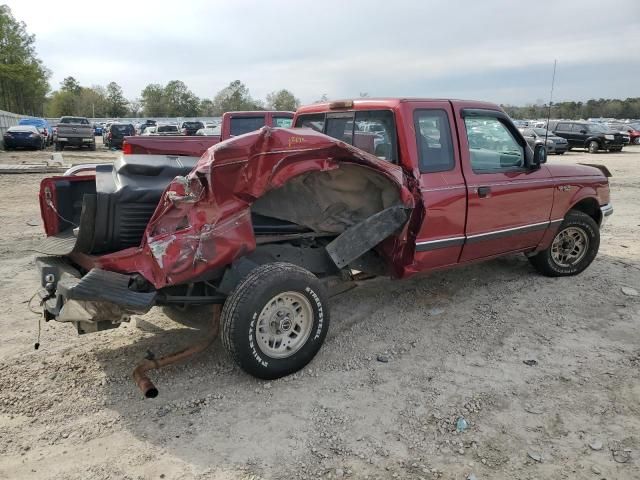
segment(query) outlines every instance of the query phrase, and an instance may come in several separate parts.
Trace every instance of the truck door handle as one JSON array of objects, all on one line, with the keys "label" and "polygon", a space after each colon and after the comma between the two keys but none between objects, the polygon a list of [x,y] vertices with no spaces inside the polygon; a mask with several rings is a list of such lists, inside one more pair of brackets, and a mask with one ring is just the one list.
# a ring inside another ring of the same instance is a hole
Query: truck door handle
[{"label": "truck door handle", "polygon": [[477,192],[479,197],[482,198],[486,198],[490,192],[491,190],[489,186],[482,186],[477,188]]}]

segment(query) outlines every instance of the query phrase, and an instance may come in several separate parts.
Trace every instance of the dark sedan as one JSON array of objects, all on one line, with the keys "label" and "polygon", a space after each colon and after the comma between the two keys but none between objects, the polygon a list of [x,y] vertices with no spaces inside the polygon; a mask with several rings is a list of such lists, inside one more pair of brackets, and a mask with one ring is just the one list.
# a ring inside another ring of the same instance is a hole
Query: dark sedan
[{"label": "dark sedan", "polygon": [[569,146],[567,140],[552,133],[544,128],[521,128],[520,130],[531,147],[534,148],[536,144],[545,144],[548,153],[563,154],[568,150]]},{"label": "dark sedan", "polygon": [[9,128],[3,137],[4,150],[11,150],[17,148],[43,149],[45,145],[45,140],[37,127],[30,125],[22,125],[18,126],[13,126]]}]

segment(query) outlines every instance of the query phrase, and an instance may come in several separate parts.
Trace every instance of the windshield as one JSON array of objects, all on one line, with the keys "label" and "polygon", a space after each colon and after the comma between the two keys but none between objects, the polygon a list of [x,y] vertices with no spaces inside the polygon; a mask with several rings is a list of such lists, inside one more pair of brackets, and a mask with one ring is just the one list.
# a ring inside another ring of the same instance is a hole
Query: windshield
[{"label": "windshield", "polygon": [[60,121],[60,123],[65,124],[82,124],[89,125],[89,122],[87,118],[79,117],[62,117]]},{"label": "windshield", "polygon": [[183,124],[183,128],[192,129],[199,129],[204,128],[204,127],[203,123],[199,122],[195,121],[197,122],[184,122]]},{"label": "windshield", "polygon": [[[540,136],[544,136],[547,135],[547,130],[543,128],[533,128],[533,130],[536,134]],[[548,134],[549,136],[553,135],[550,131]]]}]

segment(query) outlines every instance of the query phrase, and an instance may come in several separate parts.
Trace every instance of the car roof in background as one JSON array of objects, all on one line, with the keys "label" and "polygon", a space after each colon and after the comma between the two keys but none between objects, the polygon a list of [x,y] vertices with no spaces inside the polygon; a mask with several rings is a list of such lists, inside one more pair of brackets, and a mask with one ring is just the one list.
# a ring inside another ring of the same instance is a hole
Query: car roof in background
[{"label": "car roof in background", "polygon": [[41,118],[24,118],[19,121],[19,125],[47,125],[48,123],[45,119]]}]

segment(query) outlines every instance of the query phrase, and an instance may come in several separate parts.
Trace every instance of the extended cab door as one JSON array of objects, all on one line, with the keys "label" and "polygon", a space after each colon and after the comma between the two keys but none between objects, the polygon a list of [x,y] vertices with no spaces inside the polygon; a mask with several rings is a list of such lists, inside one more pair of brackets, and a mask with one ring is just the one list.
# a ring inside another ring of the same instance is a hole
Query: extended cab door
[{"label": "extended cab door", "polygon": [[526,142],[508,117],[502,111],[479,109],[465,109],[458,103],[456,114],[460,122],[459,134],[463,171],[466,181],[467,206],[466,237],[460,261],[469,261],[537,246],[549,225],[553,198],[553,180],[545,165],[533,170],[527,165]]},{"label": "extended cab door", "polygon": [[417,235],[414,262],[418,269],[424,269],[445,266],[457,263],[465,240],[466,201],[466,187],[462,172],[453,111],[451,103],[446,101],[405,102],[403,117],[412,123],[399,130],[404,133],[409,156],[415,160],[411,165],[417,168],[424,211],[424,219]]}]

